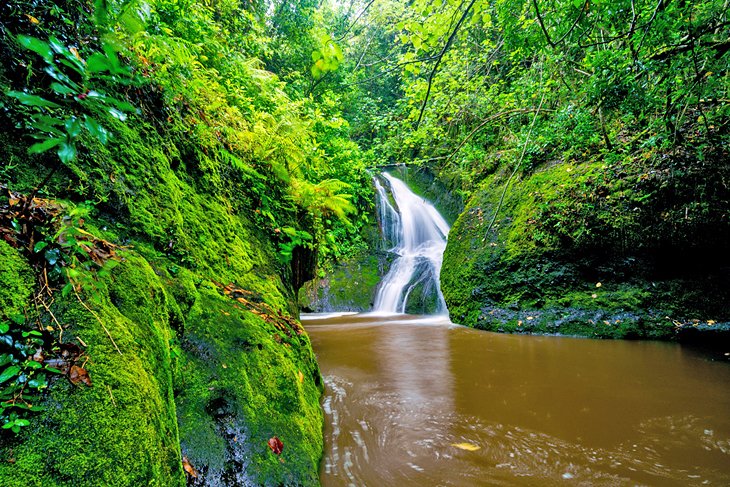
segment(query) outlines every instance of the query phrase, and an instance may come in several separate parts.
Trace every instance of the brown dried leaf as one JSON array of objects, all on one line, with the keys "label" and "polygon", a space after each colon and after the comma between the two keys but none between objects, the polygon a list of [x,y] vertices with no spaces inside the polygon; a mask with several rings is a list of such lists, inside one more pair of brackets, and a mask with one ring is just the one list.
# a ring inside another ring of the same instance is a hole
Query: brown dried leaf
[{"label": "brown dried leaf", "polygon": [[72,365],[69,371],[69,380],[75,385],[81,382],[90,387],[92,386],[92,382],[87,371],[83,368],[75,365]]},{"label": "brown dried leaf", "polygon": [[282,452],[284,447],[283,442],[277,437],[275,436],[268,440],[268,445],[269,447],[275,454],[280,455]]},{"label": "brown dried leaf", "polygon": [[197,472],[190,462],[186,456],[183,456],[182,461],[183,468],[185,472],[193,478],[197,478]]}]

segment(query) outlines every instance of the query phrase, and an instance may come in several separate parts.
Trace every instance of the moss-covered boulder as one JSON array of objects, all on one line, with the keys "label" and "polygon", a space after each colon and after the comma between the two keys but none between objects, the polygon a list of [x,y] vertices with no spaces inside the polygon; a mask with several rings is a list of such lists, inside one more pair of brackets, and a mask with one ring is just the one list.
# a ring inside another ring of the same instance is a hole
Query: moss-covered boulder
[{"label": "moss-covered boulder", "polygon": [[91,379],[91,387],[81,384],[74,385],[63,377],[55,380],[42,404],[44,408],[18,438],[3,436],[1,449],[4,462],[0,462],[0,485],[52,486],[57,485],[154,485],[159,486],[184,485],[172,384],[171,338],[166,292],[151,267],[141,258],[130,256],[117,267],[114,277],[99,282],[92,302],[83,302],[72,293],[65,297],[58,296],[52,309],[64,328],[62,341],[85,344],[86,368]]},{"label": "moss-covered boulder", "polygon": [[324,277],[318,277],[306,283],[304,287],[299,291],[299,302],[302,310],[308,312],[353,311],[360,312],[372,310],[378,285],[383,274],[383,257],[378,255],[375,249],[372,254],[367,254],[349,259],[334,265],[332,270]]},{"label": "moss-covered boulder", "polygon": [[612,338],[674,338],[678,329],[701,326],[720,328],[730,320],[730,237],[728,189],[722,182],[728,178],[727,154],[717,153],[711,165],[686,155],[671,157],[665,154],[642,162],[630,157],[608,161],[600,157],[578,163],[558,161],[510,181],[507,168],[493,174],[481,183],[451,230],[441,273],[442,289],[453,321],[487,330],[523,333],[553,333]]}]

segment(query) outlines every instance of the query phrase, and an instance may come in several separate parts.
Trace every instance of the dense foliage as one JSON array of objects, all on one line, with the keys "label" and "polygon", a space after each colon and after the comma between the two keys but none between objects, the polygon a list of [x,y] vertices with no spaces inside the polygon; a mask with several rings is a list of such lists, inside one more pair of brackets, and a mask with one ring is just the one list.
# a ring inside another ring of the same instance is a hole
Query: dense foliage
[{"label": "dense foliage", "polygon": [[[661,321],[665,331],[639,331],[637,335],[668,336],[678,323],[727,321],[727,260],[730,231],[730,190],[728,184],[728,122],[730,115],[728,61],[728,7],[725,1],[528,1],[401,1],[356,2],[357,20],[349,31],[345,75],[347,111],[355,140],[381,164],[412,163],[429,168],[465,200],[468,209],[458,221],[447,249],[442,280],[453,320],[512,331],[536,310],[563,308],[547,315],[537,331],[557,331],[544,324],[565,319],[587,323],[585,327],[563,330],[567,333],[593,334],[597,314],[651,313],[650,323]],[[595,294],[588,287],[604,280],[617,283]]]}]

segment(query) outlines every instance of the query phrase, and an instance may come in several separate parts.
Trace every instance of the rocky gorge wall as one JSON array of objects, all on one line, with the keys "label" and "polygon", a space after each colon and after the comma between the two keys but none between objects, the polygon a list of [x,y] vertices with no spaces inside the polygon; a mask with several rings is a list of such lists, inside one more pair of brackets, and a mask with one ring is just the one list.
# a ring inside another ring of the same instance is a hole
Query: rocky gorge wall
[{"label": "rocky gorge wall", "polygon": [[[206,178],[193,178],[189,170],[207,156],[202,152],[180,153],[186,149],[159,136],[153,127],[143,124],[134,128],[120,124],[114,146],[96,146],[93,155],[85,153],[78,169],[81,176],[105,202],[88,211],[73,227],[90,247],[111,249],[117,266],[111,272],[92,274],[88,285],[62,293],[59,284],[43,279],[44,259],[17,241],[11,221],[25,202],[17,195],[27,195],[45,176],[42,162],[28,156],[21,137],[2,136],[1,160],[25,161],[5,176],[12,184],[0,197],[4,240],[0,240],[1,321],[20,314],[26,330],[43,330],[45,356],[68,368],[72,363],[88,372],[89,386],[61,375],[53,378],[25,427],[16,435],[5,429],[0,444],[0,486],[153,485],[319,485],[318,471],[322,448],[321,377],[308,337],[297,321],[292,289],[273,243],[245,211],[235,211],[251,200],[224,194]],[[33,211],[50,208],[62,215],[79,211],[79,204],[51,194],[68,195],[69,171],[60,169],[31,205]],[[67,220],[44,221],[44,228],[63,229]],[[283,443],[283,451],[275,452],[268,442],[276,437]],[[89,176],[85,168],[98,168],[106,177]],[[234,189],[239,176],[231,174],[229,182]]]},{"label": "rocky gorge wall", "polygon": [[703,336],[712,341],[727,334],[730,320],[730,267],[728,239],[728,173],[727,152],[719,150],[706,158],[713,162],[702,163],[686,155],[666,156],[661,164],[627,160],[609,164],[599,158],[578,163],[555,163],[514,179],[510,185],[506,167],[484,179],[474,191],[450,233],[441,276],[444,295],[454,322],[487,330],[518,333],[553,333],[605,338],[695,338]]}]

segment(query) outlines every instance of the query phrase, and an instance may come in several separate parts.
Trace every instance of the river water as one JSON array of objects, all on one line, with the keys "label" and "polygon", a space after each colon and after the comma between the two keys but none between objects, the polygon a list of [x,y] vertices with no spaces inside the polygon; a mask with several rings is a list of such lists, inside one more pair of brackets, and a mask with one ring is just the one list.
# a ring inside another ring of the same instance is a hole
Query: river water
[{"label": "river water", "polygon": [[445,317],[380,316],[366,315],[312,315],[303,317],[325,379],[326,448],[320,477],[324,486],[376,486],[595,485],[730,485],[730,363],[709,361],[708,357],[677,344],[639,341],[602,341],[560,337],[501,335],[451,325]]}]

